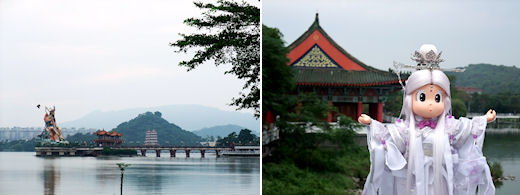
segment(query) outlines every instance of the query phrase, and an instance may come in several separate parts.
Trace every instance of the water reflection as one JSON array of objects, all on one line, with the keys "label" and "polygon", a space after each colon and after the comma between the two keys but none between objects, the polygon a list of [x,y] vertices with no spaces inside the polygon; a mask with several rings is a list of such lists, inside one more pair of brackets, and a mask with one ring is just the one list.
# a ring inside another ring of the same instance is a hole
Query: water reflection
[{"label": "water reflection", "polygon": [[207,153],[205,158],[200,159],[200,154],[193,154],[190,159],[180,155],[176,158],[170,158],[168,154],[158,158],[154,156],[142,157],[54,157],[37,157],[31,152],[0,152],[0,194],[119,194],[120,172],[116,163],[123,162],[131,164],[125,171],[124,184],[124,194],[250,194],[258,194],[260,190],[260,158],[217,158],[213,155]]},{"label": "water reflection", "polygon": [[[501,164],[503,172],[503,176],[515,176],[518,178],[520,175],[520,150],[517,149],[520,143],[520,129],[489,129],[492,131],[487,131],[484,143],[483,150],[484,155],[486,156],[489,162],[498,162]],[[516,194],[520,190],[520,186],[517,181],[505,180],[507,181],[502,181],[502,185],[496,184],[497,189],[496,193],[497,195],[504,194]]]},{"label": "water reflection", "polygon": [[43,163],[43,170],[41,175],[44,187],[44,194],[47,195],[54,195],[57,187],[59,187],[60,183],[61,176],[60,169],[56,169],[55,165],[55,161],[52,159],[45,159]]}]

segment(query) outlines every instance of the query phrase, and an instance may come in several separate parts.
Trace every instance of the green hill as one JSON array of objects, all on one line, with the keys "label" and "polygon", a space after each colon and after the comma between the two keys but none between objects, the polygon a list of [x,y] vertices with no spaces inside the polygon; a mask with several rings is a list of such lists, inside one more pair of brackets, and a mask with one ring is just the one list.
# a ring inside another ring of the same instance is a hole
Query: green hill
[{"label": "green hill", "polygon": [[509,92],[513,94],[520,94],[520,69],[514,66],[510,66],[485,64],[471,64],[466,67],[464,72],[459,72],[455,73],[451,72],[446,72],[447,74],[456,76],[455,86],[472,87],[482,89],[484,93],[491,94],[495,94]]},{"label": "green hill", "polygon": [[143,144],[145,139],[145,135],[147,130],[155,129],[157,132],[158,141],[160,145],[199,145],[200,137],[191,132],[184,130],[178,126],[169,122],[162,118],[162,114],[159,112],[151,113],[153,112],[145,112],[147,113],[140,114],[135,118],[123,123],[119,124],[114,130],[123,134],[123,138],[126,144],[132,145],[133,144]]},{"label": "green hill", "polygon": [[[226,125],[222,125],[205,128],[199,129],[201,130],[191,131],[194,133],[204,138],[211,136],[216,137],[220,136],[221,137],[225,137],[231,133],[234,132],[238,133],[243,129],[248,129],[246,128],[241,126],[230,124]],[[258,135],[260,134],[256,131],[252,131],[253,134]]]}]

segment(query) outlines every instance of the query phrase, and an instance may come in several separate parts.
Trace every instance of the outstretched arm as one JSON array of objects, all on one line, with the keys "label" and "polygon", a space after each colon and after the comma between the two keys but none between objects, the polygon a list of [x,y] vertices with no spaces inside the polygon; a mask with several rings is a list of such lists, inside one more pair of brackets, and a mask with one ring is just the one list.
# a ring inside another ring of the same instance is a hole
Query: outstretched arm
[{"label": "outstretched arm", "polygon": [[361,114],[359,118],[358,119],[359,122],[365,125],[369,125],[370,124],[372,120],[371,117],[365,114]]},{"label": "outstretched arm", "polygon": [[488,123],[494,120],[495,120],[496,116],[496,114],[497,114],[495,110],[490,109],[486,114],[486,118]]}]

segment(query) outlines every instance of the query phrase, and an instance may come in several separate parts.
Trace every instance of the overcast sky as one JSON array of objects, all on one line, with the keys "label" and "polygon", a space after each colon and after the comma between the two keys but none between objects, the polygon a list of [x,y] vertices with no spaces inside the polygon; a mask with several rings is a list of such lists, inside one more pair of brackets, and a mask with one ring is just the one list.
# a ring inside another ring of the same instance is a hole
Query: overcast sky
[{"label": "overcast sky", "polygon": [[279,28],[284,35],[287,45],[291,43],[304,33],[313,22],[317,11],[319,11],[320,25],[338,44],[351,54],[363,62],[379,69],[388,70],[394,60],[406,63],[411,63],[410,57],[414,50],[418,49],[421,44],[428,43],[435,44],[443,53],[445,60],[440,66],[452,68],[475,63],[488,63],[500,65],[519,66],[520,26],[520,1],[361,1],[333,0],[315,1],[305,0],[297,1],[263,0],[263,23],[268,26]]},{"label": "overcast sky", "polygon": [[222,75],[227,67],[215,67],[211,62],[187,73],[185,68],[178,66],[179,61],[189,59],[190,55],[175,53],[169,43],[180,39],[179,32],[187,33],[195,31],[182,23],[184,19],[200,14],[200,10],[195,7],[191,1],[139,1],[117,0],[106,1],[64,0],[60,1],[16,0],[0,0],[0,127],[13,126],[43,126],[43,110],[36,110],[36,104],[56,105],[58,123],[76,119],[94,110],[116,110],[130,108],[177,104],[199,104],[227,110],[235,110],[227,105],[241,90],[243,82],[230,75]]}]

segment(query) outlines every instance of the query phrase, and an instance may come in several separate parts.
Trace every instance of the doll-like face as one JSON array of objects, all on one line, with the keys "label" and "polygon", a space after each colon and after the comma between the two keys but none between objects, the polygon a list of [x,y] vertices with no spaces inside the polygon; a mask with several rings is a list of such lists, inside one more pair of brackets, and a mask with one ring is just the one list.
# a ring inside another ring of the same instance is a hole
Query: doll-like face
[{"label": "doll-like face", "polygon": [[428,84],[420,88],[413,92],[412,97],[412,109],[413,113],[426,119],[429,119],[440,116],[443,113],[445,105],[444,103],[444,99],[446,96],[446,94],[442,88],[436,85],[432,84]]}]

